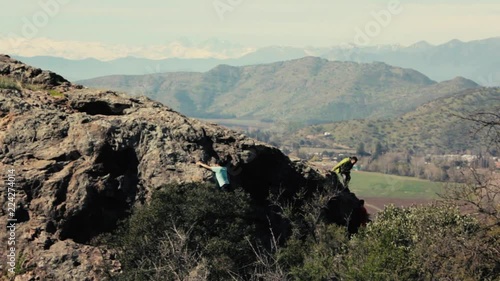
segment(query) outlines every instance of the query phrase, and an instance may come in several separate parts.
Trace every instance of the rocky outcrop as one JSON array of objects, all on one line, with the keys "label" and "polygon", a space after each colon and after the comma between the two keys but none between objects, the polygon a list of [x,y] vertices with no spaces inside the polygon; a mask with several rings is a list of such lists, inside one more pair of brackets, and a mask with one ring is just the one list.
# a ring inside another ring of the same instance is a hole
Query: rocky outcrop
[{"label": "rocky outcrop", "polygon": [[[0,171],[15,170],[16,187],[18,255],[22,254],[27,272],[17,276],[15,280],[100,280],[103,263],[114,265],[111,271],[119,271],[119,264],[111,251],[90,246],[89,241],[101,233],[112,230],[118,220],[127,216],[135,205],[146,203],[154,191],[169,183],[184,183],[210,180],[211,174],[195,165],[198,160],[209,162],[222,158],[231,162],[230,176],[233,183],[249,192],[256,200],[265,200],[270,192],[277,192],[286,187],[282,195],[290,197],[301,189],[314,190],[324,179],[318,171],[300,162],[293,162],[276,148],[218,126],[186,117],[159,103],[143,97],[133,98],[113,92],[85,89],[71,84],[59,76],[46,72],[40,72],[6,57],[0,57],[0,73],[31,83],[40,83],[49,88],[64,86],[65,94],[53,96],[46,91],[0,89]],[[1,196],[0,201],[3,207],[0,218],[7,220],[7,197]],[[6,233],[1,231],[0,238],[3,246],[7,238]],[[353,212],[357,207],[355,202],[344,211]],[[6,249],[2,247],[0,255],[5,256]]]},{"label": "rocky outcrop", "polygon": [[0,75],[6,77],[14,78],[21,83],[26,84],[35,85],[40,87],[44,89],[49,89],[58,88],[63,90],[67,90],[70,88],[81,88],[81,86],[73,85],[67,80],[61,76],[55,73],[48,71],[46,71],[26,65],[19,61],[13,59],[6,55],[0,55]]}]

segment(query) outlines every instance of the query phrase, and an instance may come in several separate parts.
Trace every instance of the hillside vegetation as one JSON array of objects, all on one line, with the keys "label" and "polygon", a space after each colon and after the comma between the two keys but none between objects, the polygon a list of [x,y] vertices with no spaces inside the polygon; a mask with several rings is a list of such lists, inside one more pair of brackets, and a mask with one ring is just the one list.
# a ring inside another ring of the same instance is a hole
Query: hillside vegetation
[{"label": "hillside vegetation", "polygon": [[[1,220],[15,220],[15,230],[0,232],[0,240],[5,246],[13,235],[17,237],[15,250],[2,248],[0,255],[8,257],[15,253],[9,269],[3,267],[0,280],[237,280],[332,280],[337,281],[436,280],[497,281],[500,273],[498,182],[472,175],[468,185],[454,185],[448,200],[435,205],[405,208],[387,207],[370,221],[363,201],[333,177],[328,176],[306,163],[290,159],[275,147],[251,139],[242,134],[187,117],[145,97],[133,98],[110,91],[84,89],[53,73],[30,67],[0,54],[0,157],[0,169],[8,172],[11,194],[12,178],[16,178],[15,196],[0,196],[1,206],[15,204],[15,211],[0,213]],[[234,188],[226,192],[209,183],[213,175],[198,166],[194,161],[212,162],[227,159],[230,182]],[[459,208],[464,200],[471,214],[461,213]]]},{"label": "hillside vegetation", "polygon": [[261,65],[238,67],[221,65],[205,73],[170,73],[139,76],[111,76],[82,81],[85,86],[109,88],[148,96],[162,102],[187,115],[208,118],[228,118],[277,121],[285,119],[292,119],[310,123],[321,122],[329,122],[362,118],[392,117],[405,113],[426,102],[464,89],[478,87],[476,83],[463,78],[457,78],[450,81],[439,83],[414,70],[395,67],[382,63],[361,64],[349,62],[330,61],[313,57],[307,57],[302,59]]},{"label": "hillside vegetation", "polygon": [[330,194],[322,194],[293,212],[288,205],[275,205],[276,215],[282,215],[291,229],[289,238],[282,244],[278,240],[283,237],[273,236],[267,240],[259,240],[259,222],[253,218],[249,198],[241,192],[219,194],[202,186],[168,186],[154,194],[151,204],[137,210],[116,235],[109,237],[107,242],[121,250],[118,257],[123,263],[123,273],[117,276],[117,280],[294,280],[376,281],[397,280],[475,280],[496,281],[500,270],[495,254],[498,249],[498,227],[491,228],[471,215],[463,215],[454,204],[444,204],[402,208],[389,206],[379,213],[374,221],[362,228],[358,234],[349,237],[345,228],[318,221],[322,200]]},{"label": "hillside vegetation", "polygon": [[329,141],[348,145],[354,148],[358,147],[361,143],[365,146],[367,151],[373,151],[376,144],[380,143],[390,151],[406,151],[434,153],[454,153],[477,147],[477,138],[473,134],[470,123],[458,117],[465,116],[469,113],[484,111],[496,111],[500,103],[500,88],[481,88],[477,89],[467,90],[449,97],[441,98],[422,105],[416,109],[399,117],[392,118],[355,120],[311,126],[300,131],[298,135],[305,136],[315,134],[322,131],[332,132],[334,139],[321,139],[327,145]]}]

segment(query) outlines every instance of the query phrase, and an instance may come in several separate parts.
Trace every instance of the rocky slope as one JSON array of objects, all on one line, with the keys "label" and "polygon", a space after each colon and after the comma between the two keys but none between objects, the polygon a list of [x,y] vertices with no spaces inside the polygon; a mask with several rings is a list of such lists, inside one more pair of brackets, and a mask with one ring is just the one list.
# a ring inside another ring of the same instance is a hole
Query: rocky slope
[{"label": "rocky slope", "polygon": [[[56,74],[29,67],[6,56],[0,56],[0,78],[16,81],[20,89],[0,89],[0,171],[15,170],[16,185],[17,255],[24,273],[16,276],[15,280],[101,280],[104,262],[112,265],[111,271],[120,272],[120,264],[111,250],[90,246],[89,241],[101,233],[112,230],[118,220],[127,216],[135,205],[147,203],[153,191],[167,184],[206,181],[212,174],[194,165],[197,160],[212,162],[220,157],[232,162],[231,181],[248,192],[257,200],[265,200],[269,193],[286,187],[283,196],[289,198],[301,189],[314,190],[324,179],[319,172],[302,163],[291,161],[276,148],[253,140],[229,130],[186,117],[159,103],[144,97],[132,98],[112,92],[87,89],[71,84]],[[357,214],[360,202],[352,193],[337,198],[336,213],[329,219],[341,224],[346,223],[343,214]],[[8,197],[0,197],[2,222],[8,220]],[[7,232],[1,231],[0,238],[3,246],[7,240]],[[39,84],[39,89],[32,90],[26,84]],[[356,229],[358,223],[351,218],[351,229]],[[5,257],[7,248],[1,247],[0,255]]]},{"label": "rocky slope", "polygon": [[385,145],[392,151],[405,152],[410,151],[423,154],[451,154],[477,150],[481,152],[482,144],[473,123],[467,121],[459,116],[466,117],[471,114],[479,112],[498,112],[500,109],[498,100],[500,96],[500,88],[477,88],[459,92],[452,96],[438,99],[424,104],[409,112],[397,118],[387,119],[375,119],[353,120],[307,127],[299,131],[294,137],[296,140],[298,136],[305,137],[319,131],[326,131],[335,132],[335,140],[322,138],[319,140],[326,146],[331,146],[333,142],[356,148],[362,143],[369,149],[373,151],[376,144],[380,143]]}]

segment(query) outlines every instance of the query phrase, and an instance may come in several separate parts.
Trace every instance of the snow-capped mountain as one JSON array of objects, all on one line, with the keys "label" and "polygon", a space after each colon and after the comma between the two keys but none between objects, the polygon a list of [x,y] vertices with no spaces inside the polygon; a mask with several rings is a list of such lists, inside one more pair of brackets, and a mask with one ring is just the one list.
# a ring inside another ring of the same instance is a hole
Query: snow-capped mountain
[{"label": "snow-capped mountain", "polygon": [[215,39],[211,39],[198,44],[194,44],[186,39],[182,39],[159,45],[141,46],[132,46],[120,44],[108,44],[97,42],[61,41],[44,38],[25,39],[23,38],[0,38],[0,53],[6,53],[17,56],[29,57],[40,56],[52,56],[75,60],[88,58],[92,58],[104,61],[127,57],[136,57],[159,60],[159,59],[176,58],[196,59],[205,58],[227,59],[241,57],[256,50],[251,47],[246,47],[226,41]]},{"label": "snow-capped mountain", "polygon": [[44,39],[17,41],[0,38],[0,53],[6,53],[40,68],[51,69],[63,74],[71,80],[79,80],[108,75],[119,74],[137,75],[177,71],[206,71],[220,64],[225,64],[235,66],[252,65],[297,59],[309,56],[321,57],[333,61],[351,61],[359,63],[384,62],[391,65],[414,69],[428,75],[432,80],[442,81],[452,79],[457,76],[467,77],[485,86],[500,86],[500,37],[485,39],[466,42],[455,40],[439,45],[433,45],[425,41],[421,41],[409,46],[393,45],[360,46],[347,43],[329,47],[302,47],[272,46],[257,48],[235,44],[224,40],[212,39],[202,42],[194,43],[184,38],[160,45],[146,46],[134,46],[116,45],[93,42],[59,41]]}]

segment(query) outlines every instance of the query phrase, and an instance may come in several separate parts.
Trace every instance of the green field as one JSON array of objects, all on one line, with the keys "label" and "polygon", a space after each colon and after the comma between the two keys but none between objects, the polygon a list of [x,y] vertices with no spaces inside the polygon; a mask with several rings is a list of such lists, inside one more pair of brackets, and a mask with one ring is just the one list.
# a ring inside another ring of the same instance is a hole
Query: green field
[{"label": "green field", "polygon": [[366,197],[376,197],[413,199],[417,198],[422,199],[433,199],[438,198],[437,192],[438,193],[442,192],[443,183],[434,182],[410,177],[404,177],[377,173],[355,171],[351,173],[352,179],[350,183],[350,189],[359,196]]}]

